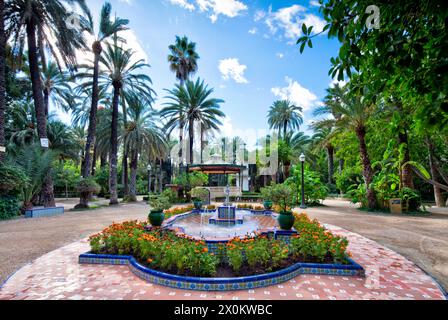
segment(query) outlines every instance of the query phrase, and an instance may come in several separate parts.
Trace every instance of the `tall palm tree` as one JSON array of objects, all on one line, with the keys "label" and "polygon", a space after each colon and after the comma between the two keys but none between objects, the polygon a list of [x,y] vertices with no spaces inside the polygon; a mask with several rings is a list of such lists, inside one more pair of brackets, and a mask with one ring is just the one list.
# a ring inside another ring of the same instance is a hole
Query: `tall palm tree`
[{"label": "tall palm tree", "polygon": [[69,110],[72,103],[72,87],[70,86],[68,74],[60,72],[56,63],[50,61],[45,68],[42,68],[42,77],[44,96],[45,112],[48,116],[49,112],[49,105],[50,99],[55,106],[61,108],[65,111]]},{"label": "tall palm tree", "polygon": [[376,197],[374,189],[371,185],[373,180],[374,173],[372,167],[371,162],[366,143],[367,122],[372,113],[372,106],[366,103],[363,99],[358,90],[355,90],[351,85],[355,84],[356,79],[352,79],[351,83],[342,90],[331,90],[329,96],[326,97],[326,104],[315,111],[315,115],[323,115],[327,114],[338,115],[338,117],[333,119],[327,119],[321,120],[315,123],[315,127],[334,127],[341,130],[350,130],[354,131],[358,139],[361,160],[363,168],[363,175],[366,185],[368,205],[370,209],[376,208]]},{"label": "tall palm tree", "polygon": [[271,129],[277,129],[280,137],[282,131],[282,136],[285,138],[290,130],[298,130],[303,123],[303,118],[302,114],[303,110],[301,107],[294,105],[291,101],[287,100],[280,100],[274,102],[270,109],[268,116],[268,122]]},{"label": "tall palm tree", "polygon": [[183,114],[182,120],[185,121],[185,126],[189,134],[189,163],[193,165],[194,159],[194,128],[195,122],[209,126],[217,129],[221,123],[219,119],[225,116],[223,112],[219,109],[224,100],[213,98],[210,97],[214,90],[209,88],[199,78],[194,82],[187,80],[184,86],[178,85],[172,90],[166,90],[169,94],[167,98],[171,101],[167,103],[161,114],[164,116],[175,115],[167,122],[167,128],[173,129],[173,124],[180,122],[179,117],[175,114]]},{"label": "tall palm tree", "polygon": [[110,166],[110,175],[109,188],[111,196],[110,201],[110,205],[118,205],[117,180],[118,146],[118,134],[119,106],[121,98],[125,91],[131,92],[135,95],[139,95],[141,99],[148,101],[152,101],[154,93],[150,86],[152,82],[149,76],[136,72],[145,67],[150,67],[143,60],[133,61],[134,51],[128,49],[124,49],[118,42],[116,37],[113,44],[108,44],[106,50],[99,60],[106,70],[99,75],[99,80],[103,90],[107,91],[112,90],[112,110],[110,150],[109,160]]},{"label": "tall palm tree", "polygon": [[[90,154],[91,149],[94,145],[96,131],[97,119],[96,121],[99,100],[100,96],[99,89],[99,68],[100,58],[103,51],[102,44],[107,39],[121,31],[126,30],[129,20],[118,18],[116,17],[112,22],[111,15],[112,8],[110,3],[106,2],[103,6],[101,11],[98,32],[96,39],[93,43],[92,48],[94,55],[92,81],[92,91],[91,104],[89,116],[89,123],[84,162],[83,168],[81,173],[84,178],[89,177],[92,166],[92,160]],[[91,34],[95,34],[93,22],[89,26],[89,31]]]},{"label": "tall palm tree", "polygon": [[[160,151],[166,149],[166,144],[163,132],[156,124],[157,119],[154,118],[154,111],[139,99],[135,98],[129,105],[127,110],[129,119],[122,138],[124,143],[124,148],[128,150],[130,155],[130,171],[129,194],[129,201],[133,202],[137,201],[137,195],[136,182],[139,156],[144,152],[150,152],[156,150]],[[161,151],[155,153],[160,156]]]},{"label": "tall palm tree", "polygon": [[[5,119],[6,97],[6,86],[5,82],[6,70],[6,39],[4,17],[4,11],[5,7],[4,0],[0,0],[0,147],[4,147],[6,142],[5,135]],[[0,164],[4,161],[5,157],[5,153],[0,151]]]},{"label": "tall palm tree", "polygon": [[[73,14],[68,7],[78,5],[86,16],[90,19],[90,13],[84,0],[7,0],[5,8],[5,17],[8,32],[12,36],[15,49],[14,52],[22,55],[25,39],[28,47],[28,58],[34,103],[36,112],[38,136],[42,139],[47,139],[45,104],[43,93],[43,87],[39,69],[38,45],[36,36],[39,28],[42,30],[41,35],[47,45],[53,53],[58,53],[55,57],[59,61],[58,56],[62,59],[65,65],[72,66],[76,65],[76,51],[85,48],[85,40],[82,31],[76,28],[72,28],[67,22],[72,20]],[[53,183],[50,171],[45,180],[43,188],[44,200],[44,205],[47,207],[55,206],[53,187]],[[79,20],[85,26],[86,19],[80,15]],[[57,39],[57,41],[53,41],[49,39]]]},{"label": "tall palm tree", "polygon": [[312,138],[315,145],[314,148],[320,150],[325,149],[327,153],[328,167],[328,184],[333,184],[334,180],[334,158],[335,148],[331,140],[334,135],[334,131],[330,128],[326,127],[319,127],[315,128],[315,132]]},{"label": "tall palm tree", "polygon": [[[196,43],[190,41],[186,36],[182,37],[176,36],[175,44],[169,46],[170,53],[168,56],[168,61],[170,65],[170,70],[176,74],[176,78],[180,81],[180,85],[184,87],[184,83],[189,79],[192,74],[196,73],[198,69],[198,65],[197,63],[200,58],[196,50]],[[179,138],[179,164],[181,164],[183,160],[183,129],[185,125],[184,116],[183,114],[179,114],[178,118]],[[179,110],[180,113],[183,110]]]}]

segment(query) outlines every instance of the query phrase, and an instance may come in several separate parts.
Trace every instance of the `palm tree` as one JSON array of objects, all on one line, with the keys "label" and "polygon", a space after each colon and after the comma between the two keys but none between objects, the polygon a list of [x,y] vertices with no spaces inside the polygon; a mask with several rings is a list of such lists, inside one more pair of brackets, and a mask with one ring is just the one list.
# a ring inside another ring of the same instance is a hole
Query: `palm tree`
[{"label": "palm tree", "polygon": [[[107,39],[121,31],[126,30],[129,20],[117,18],[117,17],[111,22],[111,14],[112,8],[110,3],[106,2],[103,6],[101,11],[98,34],[97,33],[96,40],[93,42],[92,49],[94,56],[92,82],[92,91],[91,104],[89,116],[89,123],[87,139],[85,149],[85,156],[83,168],[81,173],[84,178],[88,178],[90,174],[92,166],[92,162],[90,154],[91,149],[94,144],[96,131],[97,119],[96,121],[99,100],[100,96],[99,89],[99,68],[100,58],[103,50],[102,43]],[[93,23],[92,21],[88,29],[91,34],[95,34]]]},{"label": "palm tree", "polygon": [[118,45],[118,41],[116,37],[113,44],[108,44],[106,50],[100,60],[106,71],[99,74],[99,80],[103,90],[107,91],[111,88],[113,97],[112,102],[111,136],[110,143],[111,148],[109,157],[110,169],[110,176],[109,187],[111,196],[110,201],[110,205],[118,205],[117,182],[118,144],[118,134],[119,106],[122,95],[126,95],[125,92],[131,92],[135,95],[139,95],[144,101],[152,101],[154,92],[150,87],[152,83],[150,77],[144,74],[136,73],[139,69],[150,66],[142,60],[133,62],[134,51],[126,49]]},{"label": "palm tree", "polygon": [[147,107],[144,102],[137,98],[135,98],[129,105],[127,110],[129,119],[123,136],[124,148],[129,151],[130,157],[130,172],[129,195],[129,201],[133,202],[137,202],[137,197],[136,181],[139,156],[145,151],[150,152],[155,149],[160,150],[166,149],[166,144],[162,130],[156,125],[156,120],[153,116],[154,113],[152,109]]},{"label": "palm tree", "polygon": [[287,136],[288,130],[298,130],[303,123],[302,108],[295,105],[288,100],[280,100],[274,102],[270,109],[268,116],[268,122],[271,129],[277,129],[280,137],[282,131],[284,139]]},{"label": "palm tree", "polygon": [[[6,97],[6,86],[5,82],[6,64],[6,37],[5,33],[4,12],[5,7],[4,4],[4,0],[0,0],[0,147],[4,147],[6,142],[5,135],[5,119]],[[0,164],[4,161],[5,157],[5,153],[0,151]]]},{"label": "palm tree", "polygon": [[54,105],[61,108],[67,112],[70,108],[71,103],[72,105],[72,89],[69,82],[69,76],[65,73],[61,73],[56,63],[50,61],[46,67],[47,68],[42,68],[42,79],[44,94],[45,112],[47,116],[49,113],[49,103],[51,98]]},{"label": "palm tree", "polygon": [[[78,5],[84,14],[90,19],[90,13],[84,0],[11,0],[6,1],[5,12],[5,18],[9,34],[12,35],[15,49],[14,52],[21,56],[23,51],[25,37],[28,48],[28,58],[34,103],[36,112],[38,134],[40,139],[47,139],[45,105],[43,93],[43,87],[39,67],[38,45],[36,37],[38,29],[42,30],[41,35],[47,45],[50,49],[52,53],[56,53],[55,58],[60,57],[63,61],[65,65],[72,66],[76,65],[76,51],[85,48],[85,40],[82,31],[68,25],[67,21],[72,19],[73,13],[69,11],[69,6],[73,6]],[[44,205],[47,207],[55,206],[53,188],[53,183],[50,172],[47,176],[43,189],[44,199]],[[79,18],[83,25],[86,21],[85,18],[80,16]],[[57,39],[57,41],[52,41],[49,39]]]},{"label": "palm tree", "polygon": [[[314,126],[317,128],[330,127],[334,127],[339,130],[352,130],[355,132],[359,142],[360,155],[363,168],[363,175],[366,185],[368,205],[370,209],[376,208],[376,197],[374,189],[371,185],[374,175],[366,143],[367,122],[372,112],[372,106],[365,102],[357,90],[347,86],[342,90],[330,90],[330,94],[326,98],[326,104],[315,111],[315,115],[323,115],[327,114],[338,115],[333,119],[327,119],[316,122]],[[350,85],[354,84],[357,79],[352,79]]]},{"label": "palm tree", "polygon": [[[198,69],[198,65],[197,63],[200,58],[196,50],[196,43],[190,41],[186,36],[182,37],[176,36],[175,44],[169,46],[170,53],[168,56],[168,61],[170,65],[170,70],[176,74],[176,78],[180,81],[180,86],[184,86],[184,84],[192,74],[196,73]],[[185,125],[184,116],[183,114],[179,114],[178,118],[179,138],[179,164],[181,164],[183,160],[183,129]],[[180,113],[182,110],[179,110]]]},{"label": "palm tree", "polygon": [[313,136],[312,139],[315,145],[315,149],[319,149],[320,150],[325,149],[327,153],[328,167],[328,184],[333,184],[334,180],[334,158],[335,148],[330,139],[335,135],[331,128],[325,127],[317,127]]},{"label": "palm tree", "polygon": [[172,130],[175,124],[180,122],[180,116],[175,116],[182,113],[181,121],[185,121],[185,126],[189,133],[189,163],[193,165],[194,159],[193,153],[194,141],[194,126],[195,122],[203,124],[207,127],[218,128],[221,123],[219,119],[225,116],[223,112],[219,109],[224,100],[212,98],[210,96],[214,90],[209,88],[199,79],[194,82],[187,80],[185,86],[178,85],[172,90],[166,90],[170,95],[166,98],[170,100],[161,113],[164,116],[175,115],[167,123],[167,128]]}]

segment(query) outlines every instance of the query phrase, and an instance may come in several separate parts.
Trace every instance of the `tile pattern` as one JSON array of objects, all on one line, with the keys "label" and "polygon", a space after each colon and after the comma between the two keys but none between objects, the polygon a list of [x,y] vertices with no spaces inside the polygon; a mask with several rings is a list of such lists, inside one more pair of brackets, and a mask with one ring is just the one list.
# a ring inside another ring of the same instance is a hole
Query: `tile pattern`
[{"label": "tile pattern", "polygon": [[160,300],[174,299],[179,300],[295,300],[299,299],[320,300],[445,300],[443,293],[434,280],[414,264],[398,254],[366,238],[333,226],[327,226],[333,233],[348,237],[353,258],[366,269],[366,278],[356,277],[342,277],[315,275],[304,275],[291,279],[285,283],[264,288],[225,292],[203,292],[174,289],[149,283],[135,276],[127,266],[118,266],[78,265],[78,255],[89,250],[88,242],[84,241],[74,243],[45,255],[18,271],[0,290],[0,299],[28,300],[41,300],[45,299],[64,300]]}]

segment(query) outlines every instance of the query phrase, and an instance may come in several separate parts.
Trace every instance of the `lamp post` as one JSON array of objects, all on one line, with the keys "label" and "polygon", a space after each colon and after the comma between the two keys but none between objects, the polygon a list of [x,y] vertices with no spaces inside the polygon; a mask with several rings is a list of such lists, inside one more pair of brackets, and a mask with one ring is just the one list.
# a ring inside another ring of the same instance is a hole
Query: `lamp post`
[{"label": "lamp post", "polygon": [[306,158],[306,156],[302,153],[299,158],[302,165],[302,169],[301,194],[301,204],[300,209],[307,209],[307,207],[305,203],[305,189],[304,170],[304,165]]},{"label": "lamp post", "polygon": [[152,169],[151,164],[148,164],[147,168],[148,174],[148,196],[151,192],[151,171]]}]

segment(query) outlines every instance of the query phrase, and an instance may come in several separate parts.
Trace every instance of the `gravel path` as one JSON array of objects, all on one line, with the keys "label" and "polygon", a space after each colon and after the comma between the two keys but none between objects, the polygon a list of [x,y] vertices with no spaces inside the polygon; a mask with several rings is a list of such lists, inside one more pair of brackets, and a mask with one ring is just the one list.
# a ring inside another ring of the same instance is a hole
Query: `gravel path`
[{"label": "gravel path", "polygon": [[[375,241],[401,254],[435,277],[444,287],[448,289],[448,214],[440,213],[434,214],[430,217],[416,217],[369,214],[360,212],[348,202],[336,200],[327,200],[324,207],[312,208],[305,211],[312,217],[318,218],[321,222],[331,224],[362,235]],[[22,219],[0,222],[0,283],[17,270],[28,263],[51,251],[84,238],[101,230],[112,223],[135,219],[142,220],[146,219],[149,208],[145,203],[141,202],[136,204],[128,204],[115,207],[105,207],[90,211],[76,212],[68,212],[62,216],[48,218],[30,219]],[[74,206],[74,201],[63,201],[59,203],[68,209]]]}]

